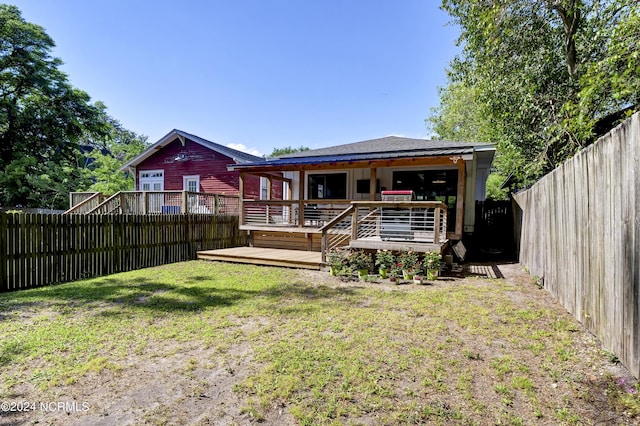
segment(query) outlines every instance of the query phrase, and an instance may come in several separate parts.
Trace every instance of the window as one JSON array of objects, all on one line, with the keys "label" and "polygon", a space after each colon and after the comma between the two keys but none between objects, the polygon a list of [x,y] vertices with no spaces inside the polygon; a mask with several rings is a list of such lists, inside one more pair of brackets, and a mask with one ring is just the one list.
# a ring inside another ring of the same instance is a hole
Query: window
[{"label": "window", "polygon": [[337,173],[335,174],[314,174],[308,176],[308,199],[347,199],[347,194],[346,186],[347,178],[347,173]]},{"label": "window", "polygon": [[260,200],[267,200],[268,198],[268,190],[269,180],[265,177],[260,177]]},{"label": "window", "polygon": [[197,175],[193,176],[184,176],[183,179],[183,189],[184,191],[195,192],[199,192],[200,187],[199,176],[200,175]]},{"label": "window", "polygon": [[[370,192],[370,179],[364,179],[360,180],[356,180],[356,192],[359,194],[369,194]],[[377,179],[376,186],[376,192],[379,193],[380,191],[380,179]]]},{"label": "window", "polygon": [[147,171],[140,171],[139,178],[139,187],[144,191],[164,191],[164,170],[149,170]]}]

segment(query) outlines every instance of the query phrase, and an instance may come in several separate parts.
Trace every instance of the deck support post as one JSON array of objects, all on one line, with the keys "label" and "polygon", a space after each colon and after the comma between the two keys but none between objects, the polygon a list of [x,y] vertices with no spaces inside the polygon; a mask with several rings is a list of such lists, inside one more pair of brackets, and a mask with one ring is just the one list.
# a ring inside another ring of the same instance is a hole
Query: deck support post
[{"label": "deck support post", "polygon": [[377,168],[373,167],[370,170],[370,201],[375,201],[376,197],[377,189]]},{"label": "deck support post", "polygon": [[182,207],[182,212],[183,214],[187,214],[188,212],[188,195],[187,191],[182,191],[182,203],[181,201]]},{"label": "deck support post", "polygon": [[441,209],[437,206],[434,210],[434,238],[433,243],[435,244],[439,243],[440,237],[440,223]]},{"label": "deck support post", "polygon": [[147,214],[149,208],[148,201],[148,194],[145,190],[142,194],[142,214]]},{"label": "deck support post", "polygon": [[238,213],[239,217],[239,224],[242,225],[244,224],[244,183],[245,173],[240,171],[239,176],[239,187],[238,191],[239,199],[239,209]]},{"label": "deck support post", "polygon": [[466,162],[460,160],[457,162],[458,166],[458,182],[457,189],[456,210],[456,214],[455,233],[458,238],[462,238],[463,233],[464,215],[464,202],[466,182]]},{"label": "deck support post", "polygon": [[358,228],[357,230],[358,223],[359,211],[359,207],[356,205],[353,212],[351,220],[351,241],[353,241],[357,240],[358,234]]},{"label": "deck support post", "polygon": [[304,227],[304,199],[305,177],[305,171],[300,169],[299,174],[299,180],[298,197],[299,201],[298,216],[298,227]]}]

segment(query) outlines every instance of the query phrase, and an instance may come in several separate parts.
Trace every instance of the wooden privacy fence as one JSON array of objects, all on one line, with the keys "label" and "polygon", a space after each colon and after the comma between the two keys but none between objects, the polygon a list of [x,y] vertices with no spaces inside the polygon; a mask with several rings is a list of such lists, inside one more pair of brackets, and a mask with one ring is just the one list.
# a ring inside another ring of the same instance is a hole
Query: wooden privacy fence
[{"label": "wooden privacy fence", "polygon": [[601,339],[605,347],[615,354],[637,378],[640,374],[640,112],[535,184],[532,188],[516,195],[515,199],[522,210],[522,225],[520,243],[520,263],[528,268],[531,275],[540,277],[548,291],[589,330]]},{"label": "wooden privacy fence", "polygon": [[196,259],[196,251],[202,250],[240,246],[246,244],[246,236],[239,231],[238,216],[224,215],[185,214],[165,215],[66,215],[12,214],[0,213],[0,291],[11,291],[99,276],[169,263]]}]

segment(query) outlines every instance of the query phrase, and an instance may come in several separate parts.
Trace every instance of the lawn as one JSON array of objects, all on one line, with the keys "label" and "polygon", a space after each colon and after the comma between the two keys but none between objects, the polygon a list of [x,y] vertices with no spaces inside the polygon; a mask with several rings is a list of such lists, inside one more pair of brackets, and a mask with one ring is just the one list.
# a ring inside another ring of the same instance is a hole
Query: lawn
[{"label": "lawn", "polygon": [[506,279],[481,277],[443,278],[428,286],[343,282],[320,272],[194,261],[14,293],[0,294],[0,403],[4,401],[0,424],[245,424],[262,421],[268,424],[514,424],[635,424],[640,413],[634,378],[567,313],[515,265],[500,265]]}]

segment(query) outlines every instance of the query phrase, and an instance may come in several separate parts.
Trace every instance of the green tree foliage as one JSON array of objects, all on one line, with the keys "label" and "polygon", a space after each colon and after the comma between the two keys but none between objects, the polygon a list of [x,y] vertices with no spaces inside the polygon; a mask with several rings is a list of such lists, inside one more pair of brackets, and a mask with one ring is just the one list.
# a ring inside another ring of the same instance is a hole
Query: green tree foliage
[{"label": "green tree foliage", "polygon": [[54,43],[41,27],[24,21],[18,8],[8,5],[0,5],[0,205],[14,205],[62,208],[67,204],[67,193],[75,188],[77,183],[82,180],[82,169],[84,158],[79,148],[79,140],[89,132],[97,135],[105,134],[107,128],[100,118],[102,112],[100,108],[90,103],[90,98],[85,92],[75,89],[68,83],[66,75],[59,70],[60,60],[49,55]]},{"label": "green tree foliage", "polygon": [[486,188],[486,198],[490,200],[505,200],[509,199],[507,190],[502,188],[501,187],[506,178],[498,173],[492,173],[487,177]]},{"label": "green tree foliage", "polygon": [[90,191],[101,192],[107,195],[113,194],[119,191],[134,189],[134,176],[119,170],[124,164],[138,155],[147,147],[147,137],[125,129],[118,121],[103,112],[102,120],[108,125],[108,132],[104,134],[93,135],[89,134],[81,142],[85,149],[84,183],[77,190],[82,191]]},{"label": "green tree foliage", "polygon": [[504,175],[514,173],[515,178],[526,185],[576,152],[613,124],[618,117],[611,114],[637,110],[639,93],[637,49],[640,39],[638,32],[638,3],[632,0],[498,0],[488,1],[466,0],[444,0],[442,6],[461,28],[460,42],[463,49],[450,65],[448,85],[441,90],[441,105],[431,113],[428,122],[440,138],[492,141],[498,144],[498,153],[495,164]]},{"label": "green tree foliage", "polygon": [[274,158],[293,153],[305,151],[307,151],[310,149],[308,147],[300,146],[296,148],[289,146],[281,148],[273,148],[273,149],[272,153],[266,156],[266,158]]}]

